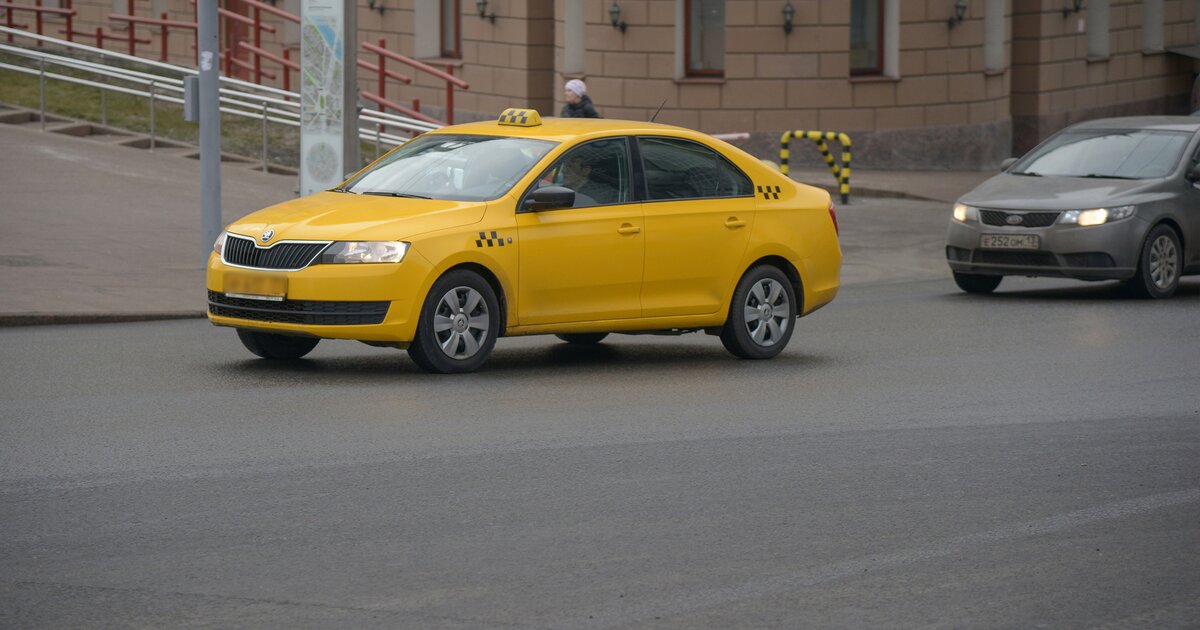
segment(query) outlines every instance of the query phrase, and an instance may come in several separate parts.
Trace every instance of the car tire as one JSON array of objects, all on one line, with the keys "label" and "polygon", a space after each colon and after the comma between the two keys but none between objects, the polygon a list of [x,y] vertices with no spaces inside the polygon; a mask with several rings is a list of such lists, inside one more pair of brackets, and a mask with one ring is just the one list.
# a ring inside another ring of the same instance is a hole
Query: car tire
[{"label": "car tire", "polygon": [[477,273],[463,269],[449,271],[434,283],[423,304],[415,336],[408,349],[409,356],[423,370],[435,373],[463,373],[477,370],[488,358],[494,346],[500,325],[500,309],[496,295],[490,284]]},{"label": "car tire", "polygon": [[776,356],[786,347],[792,335],[797,312],[797,303],[792,283],[782,271],[772,265],[759,265],[749,270],[742,278],[735,289],[730,307],[729,315],[720,335],[724,347],[734,356],[745,359],[766,359]]},{"label": "car tire", "polygon": [[1183,253],[1178,236],[1169,225],[1160,224],[1151,229],[1144,242],[1139,255],[1137,270],[1127,285],[1132,294],[1140,298],[1161,299],[1171,297],[1177,289],[1181,276]]},{"label": "car tire", "polygon": [[306,355],[314,349],[320,340],[316,338],[282,335],[249,331],[238,329],[237,335],[244,346],[252,353],[262,358],[272,360],[293,360],[298,359]]},{"label": "car tire", "polygon": [[561,340],[573,345],[596,345],[608,336],[608,333],[566,333],[554,335]]},{"label": "car tire", "polygon": [[1004,276],[996,275],[972,274],[968,273],[952,272],[955,283],[964,292],[976,294],[985,294],[993,292],[1001,282]]}]

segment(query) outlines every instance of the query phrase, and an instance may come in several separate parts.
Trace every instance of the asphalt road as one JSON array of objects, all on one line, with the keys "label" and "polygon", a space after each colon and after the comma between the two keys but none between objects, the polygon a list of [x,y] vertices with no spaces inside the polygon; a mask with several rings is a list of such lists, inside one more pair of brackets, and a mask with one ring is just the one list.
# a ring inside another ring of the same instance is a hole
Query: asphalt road
[{"label": "asphalt road", "polygon": [[713,337],[617,337],[596,349],[571,348],[548,337],[501,340],[490,363],[480,373],[448,377],[419,374],[403,352],[325,341],[308,360],[285,366],[251,359],[230,331],[198,321],[0,329],[0,627],[418,627],[422,628],[795,627],[1196,627],[1200,607],[1200,283],[1189,281],[1174,300],[1154,303],[1125,299],[1112,285],[1009,278],[995,297],[966,296],[945,279],[848,287],[831,306],[801,321],[791,347],[774,361],[732,360]]}]

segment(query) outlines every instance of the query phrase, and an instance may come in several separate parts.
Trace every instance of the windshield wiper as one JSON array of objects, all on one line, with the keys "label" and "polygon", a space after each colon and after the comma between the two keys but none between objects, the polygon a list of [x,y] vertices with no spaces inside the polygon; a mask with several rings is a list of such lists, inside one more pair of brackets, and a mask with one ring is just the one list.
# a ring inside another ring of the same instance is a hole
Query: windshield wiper
[{"label": "windshield wiper", "polygon": [[1122,176],[1112,175],[1106,175],[1091,173],[1093,174],[1089,174],[1078,176],[1084,178],[1098,178],[1107,179],[1130,180],[1135,180],[1140,178]]},{"label": "windshield wiper", "polygon": [[1040,173],[1030,171],[1014,171],[1010,174],[1022,176],[1039,177],[1044,176]]},{"label": "windshield wiper", "polygon": [[345,193],[350,193],[350,191],[344,188],[343,188],[338,187],[327,190],[330,192]]},{"label": "windshield wiper", "polygon": [[359,194],[367,195],[382,196],[421,199],[432,199],[430,197],[412,194],[388,191],[365,191]]}]

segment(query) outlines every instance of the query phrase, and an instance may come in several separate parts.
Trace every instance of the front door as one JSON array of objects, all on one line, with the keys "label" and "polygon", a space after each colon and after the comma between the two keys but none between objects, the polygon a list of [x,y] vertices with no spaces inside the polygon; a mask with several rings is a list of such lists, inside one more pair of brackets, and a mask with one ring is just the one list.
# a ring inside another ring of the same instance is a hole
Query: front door
[{"label": "front door", "polygon": [[518,326],[633,318],[641,316],[640,296],[645,239],[641,205],[633,201],[628,147],[625,137],[588,142],[567,152],[541,175],[536,186],[551,185],[569,187],[577,193],[574,207],[533,212],[519,210],[516,219],[519,236],[518,300],[516,305]]}]

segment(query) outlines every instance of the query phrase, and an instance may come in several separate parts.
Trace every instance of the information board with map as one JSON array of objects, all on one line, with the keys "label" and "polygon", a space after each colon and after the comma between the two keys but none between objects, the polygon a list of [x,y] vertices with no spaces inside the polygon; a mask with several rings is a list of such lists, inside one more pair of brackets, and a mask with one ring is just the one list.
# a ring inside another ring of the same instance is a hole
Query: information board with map
[{"label": "information board with map", "polygon": [[343,150],[344,100],[344,13],[342,0],[301,0],[300,115],[300,195],[306,195],[332,187],[341,182],[345,171]]}]

